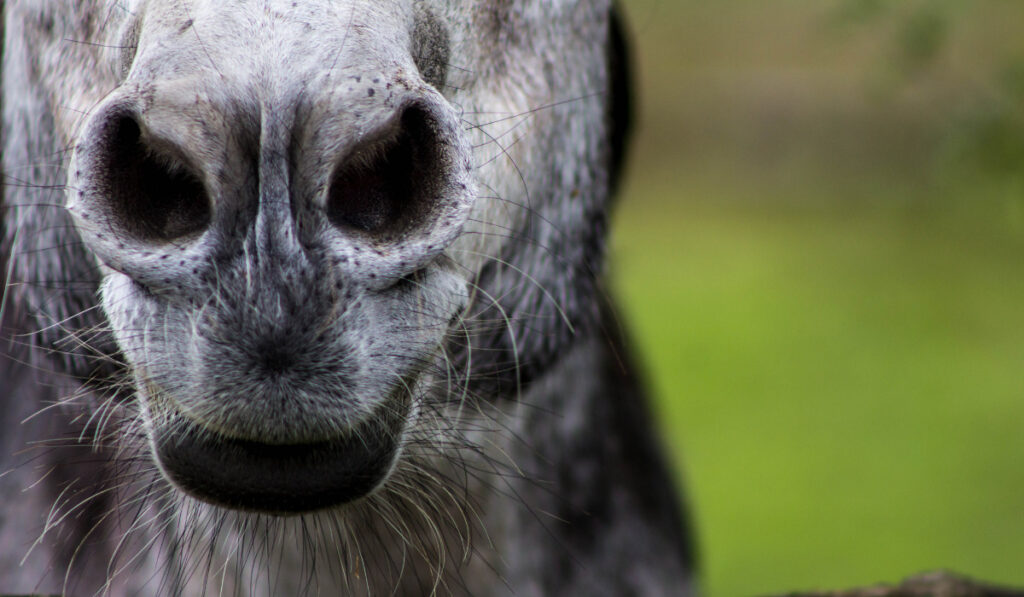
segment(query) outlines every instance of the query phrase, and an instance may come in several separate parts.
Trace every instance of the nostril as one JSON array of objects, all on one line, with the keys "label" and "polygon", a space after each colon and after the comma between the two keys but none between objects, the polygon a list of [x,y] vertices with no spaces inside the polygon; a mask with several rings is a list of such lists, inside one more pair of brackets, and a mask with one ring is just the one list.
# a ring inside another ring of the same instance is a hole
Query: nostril
[{"label": "nostril", "polygon": [[378,232],[401,220],[406,207],[413,202],[413,188],[411,183],[414,169],[413,149],[403,135],[378,146],[363,149],[349,157],[349,163],[337,173],[331,184],[328,206],[328,216],[335,225],[345,226],[366,232]]},{"label": "nostril", "polygon": [[422,107],[412,106],[405,109],[399,120],[398,130],[384,135],[347,155],[343,163],[338,166],[331,180],[327,202],[327,216],[333,225],[355,231],[388,237],[399,234],[421,222],[429,212],[440,180],[444,176],[442,162],[439,158],[438,141],[431,118]]},{"label": "nostril", "polygon": [[118,115],[104,129],[100,158],[96,175],[100,178],[97,182],[117,223],[128,232],[145,240],[158,241],[169,241],[194,234],[206,228],[210,219],[210,204],[203,184],[184,162],[144,141],[140,124],[131,115]]}]

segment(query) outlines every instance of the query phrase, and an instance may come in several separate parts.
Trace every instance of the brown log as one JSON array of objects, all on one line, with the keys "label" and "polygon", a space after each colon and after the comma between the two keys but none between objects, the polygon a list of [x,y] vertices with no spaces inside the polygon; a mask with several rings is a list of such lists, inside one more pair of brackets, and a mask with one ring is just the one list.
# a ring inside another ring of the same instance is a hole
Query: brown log
[{"label": "brown log", "polygon": [[947,571],[936,571],[921,574],[908,578],[896,586],[886,585],[877,585],[864,588],[836,591],[790,593],[779,597],[1024,597],[1024,590],[990,584]]}]

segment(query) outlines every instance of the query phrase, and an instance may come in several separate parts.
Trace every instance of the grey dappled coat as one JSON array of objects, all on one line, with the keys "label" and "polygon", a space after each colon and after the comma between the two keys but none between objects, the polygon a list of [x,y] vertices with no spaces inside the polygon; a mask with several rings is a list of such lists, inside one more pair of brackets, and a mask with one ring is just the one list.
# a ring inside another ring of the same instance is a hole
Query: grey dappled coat
[{"label": "grey dappled coat", "polygon": [[3,346],[0,358],[0,592],[65,592],[70,595],[425,595],[684,595],[692,592],[691,551],[678,500],[651,429],[644,398],[601,281],[609,202],[621,168],[629,114],[627,61],[618,16],[609,0],[6,0],[3,54]]}]

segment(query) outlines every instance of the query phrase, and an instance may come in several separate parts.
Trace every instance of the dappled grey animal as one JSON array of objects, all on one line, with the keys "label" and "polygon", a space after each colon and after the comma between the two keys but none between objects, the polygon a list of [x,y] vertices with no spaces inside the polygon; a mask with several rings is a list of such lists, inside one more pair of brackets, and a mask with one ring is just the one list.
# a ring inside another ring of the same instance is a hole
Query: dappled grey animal
[{"label": "dappled grey animal", "polygon": [[685,595],[692,591],[691,552],[683,518],[601,280],[609,203],[621,166],[629,112],[625,50],[616,10],[606,0],[6,0],[3,54],[3,347],[0,356],[0,592],[65,592],[70,595]]}]

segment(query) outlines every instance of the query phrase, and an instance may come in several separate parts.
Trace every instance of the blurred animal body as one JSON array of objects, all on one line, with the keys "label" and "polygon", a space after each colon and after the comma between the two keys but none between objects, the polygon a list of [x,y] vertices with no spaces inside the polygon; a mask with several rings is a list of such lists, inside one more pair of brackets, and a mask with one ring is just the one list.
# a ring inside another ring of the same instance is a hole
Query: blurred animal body
[{"label": "blurred animal body", "polygon": [[691,552],[676,496],[601,283],[609,201],[620,169],[629,111],[625,51],[616,10],[607,0],[7,0],[3,9],[3,301],[0,313],[0,592],[63,592],[70,595],[685,595],[691,591]]}]

